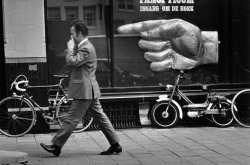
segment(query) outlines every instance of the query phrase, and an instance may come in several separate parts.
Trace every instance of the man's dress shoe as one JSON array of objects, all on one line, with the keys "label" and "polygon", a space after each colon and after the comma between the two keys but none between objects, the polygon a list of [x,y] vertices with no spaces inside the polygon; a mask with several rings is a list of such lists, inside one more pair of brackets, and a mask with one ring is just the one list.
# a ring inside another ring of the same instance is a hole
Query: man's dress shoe
[{"label": "man's dress shoe", "polygon": [[52,153],[56,156],[58,157],[60,155],[61,151],[61,147],[54,145],[46,145],[42,143],[40,144],[42,148],[46,150],[48,152]]},{"label": "man's dress shoe", "polygon": [[118,153],[122,152],[122,147],[120,145],[116,146],[112,146],[114,145],[110,146],[110,148],[106,151],[100,153],[100,155],[112,155],[114,153]]}]

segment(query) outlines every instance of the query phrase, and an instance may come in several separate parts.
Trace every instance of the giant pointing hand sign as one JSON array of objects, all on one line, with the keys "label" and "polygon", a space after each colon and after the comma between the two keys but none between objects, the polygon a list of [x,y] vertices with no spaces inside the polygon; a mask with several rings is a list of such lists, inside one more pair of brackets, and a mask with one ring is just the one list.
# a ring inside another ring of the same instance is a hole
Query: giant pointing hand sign
[{"label": "giant pointing hand sign", "polygon": [[200,65],[205,64],[218,64],[218,36],[217,32],[200,31],[198,27],[190,23],[180,19],[171,19],[169,20],[152,20],[130,24],[123,25],[117,28],[119,33],[124,34],[140,34],[142,38],[138,44],[140,48],[147,51],[144,55],[145,59],[151,62],[150,67],[153,71],[163,71],[169,69],[191,69]]}]

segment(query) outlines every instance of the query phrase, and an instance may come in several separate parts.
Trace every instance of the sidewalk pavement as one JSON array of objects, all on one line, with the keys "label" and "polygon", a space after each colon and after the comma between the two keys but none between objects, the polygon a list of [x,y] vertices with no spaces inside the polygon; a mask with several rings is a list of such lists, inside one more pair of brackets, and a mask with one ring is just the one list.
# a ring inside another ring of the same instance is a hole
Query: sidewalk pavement
[{"label": "sidewalk pavement", "polygon": [[210,165],[214,164],[223,165],[227,165],[250,164],[250,129],[238,127],[221,128],[213,127],[178,127],[170,129],[140,128],[136,129],[125,129],[117,130],[123,150],[121,154],[106,156],[98,155],[102,151],[108,149],[109,145],[101,131],[92,131],[80,133],[76,133],[72,135],[64,147],[60,156],[56,157],[40,148],[40,142],[49,144],[53,134],[30,134],[17,138],[10,138],[0,134],[0,149],[7,151],[19,151],[28,153],[28,165],[116,165],[162,165],[166,164],[179,165]]}]

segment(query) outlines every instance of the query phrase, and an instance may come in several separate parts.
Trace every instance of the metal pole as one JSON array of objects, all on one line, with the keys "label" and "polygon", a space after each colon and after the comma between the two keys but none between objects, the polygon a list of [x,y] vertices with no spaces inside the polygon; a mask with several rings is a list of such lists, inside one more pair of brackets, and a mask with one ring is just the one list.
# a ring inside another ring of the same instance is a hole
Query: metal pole
[{"label": "metal pole", "polygon": [[110,25],[110,31],[109,35],[110,41],[110,49],[111,65],[110,63],[111,69],[111,87],[115,87],[114,78],[114,65],[115,67],[114,60],[114,37],[113,22],[113,0],[109,0],[110,6],[109,5],[110,11],[109,9]]},{"label": "metal pole", "polygon": [[228,46],[229,62],[228,68],[229,72],[229,82],[232,83],[234,82],[234,78],[235,76],[233,70],[236,69],[232,67],[234,62],[233,55],[234,51],[233,46],[234,48],[233,42],[234,44],[233,38],[234,40],[233,35],[233,27],[232,27],[233,25],[232,20],[233,22],[232,13],[232,2],[233,4],[232,0],[229,0],[227,1],[228,5],[227,3],[228,9],[227,13],[228,15]]},{"label": "metal pole", "polygon": [[7,92],[6,87],[7,89],[6,82],[6,71],[5,56],[4,45],[5,43],[4,38],[5,40],[4,31],[5,31],[4,26],[4,4],[3,6],[4,1],[1,1],[0,4],[0,27],[2,27],[2,31],[0,33],[0,41],[1,39],[0,44],[0,70],[1,74],[0,72],[1,77],[0,86],[0,100],[7,96]]}]

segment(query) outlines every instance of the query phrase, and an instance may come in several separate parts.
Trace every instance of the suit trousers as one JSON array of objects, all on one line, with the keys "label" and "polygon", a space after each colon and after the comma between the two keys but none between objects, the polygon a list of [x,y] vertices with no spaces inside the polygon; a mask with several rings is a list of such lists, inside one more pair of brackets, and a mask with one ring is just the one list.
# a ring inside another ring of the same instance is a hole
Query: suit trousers
[{"label": "suit trousers", "polygon": [[60,128],[52,139],[52,144],[54,144],[60,147],[64,147],[63,146],[66,142],[72,133],[73,131],[77,126],[80,121],[87,111],[89,109],[91,113],[95,122],[97,123],[99,127],[106,137],[110,144],[111,145],[116,143],[119,142],[119,138],[116,133],[110,121],[107,116],[104,112],[98,98],[96,99],[81,99],[73,100],[70,109],[64,122],[62,125],[61,130]]}]

